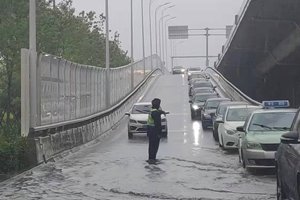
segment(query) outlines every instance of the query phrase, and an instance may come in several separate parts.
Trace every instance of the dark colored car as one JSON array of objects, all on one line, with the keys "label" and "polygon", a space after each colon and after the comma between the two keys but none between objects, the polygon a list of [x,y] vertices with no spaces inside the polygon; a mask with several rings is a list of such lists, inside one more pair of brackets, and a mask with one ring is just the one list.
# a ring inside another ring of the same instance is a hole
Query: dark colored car
[{"label": "dark colored car", "polygon": [[181,66],[176,66],[172,69],[172,73],[175,74],[184,74],[185,72],[185,68]]},{"label": "dark colored car", "polygon": [[211,82],[209,81],[195,81],[197,82],[193,83],[193,86],[192,84],[189,90],[189,96],[193,95],[192,94],[192,90],[196,88],[206,87],[215,88]]},{"label": "dark colored car", "polygon": [[197,72],[201,72],[203,70],[199,67],[195,67],[191,68],[188,68],[187,71],[188,76],[192,74],[193,73]]},{"label": "dark colored car", "polygon": [[203,77],[201,78],[196,78],[190,79],[188,85],[189,83],[190,88],[195,82],[204,81],[209,81],[209,79]]},{"label": "dark colored car", "polygon": [[219,96],[218,94],[214,93],[200,93],[202,94],[197,94],[189,101],[190,103],[191,113],[191,117],[192,119],[199,118],[200,120],[201,115],[201,111],[207,99],[214,98],[218,98]]},{"label": "dark colored car", "polygon": [[282,135],[280,144],[275,157],[276,162],[277,176],[277,199],[280,200],[287,199],[300,200],[300,139],[299,141],[300,133],[300,113],[299,115],[300,110],[299,109],[294,119],[291,131]]},{"label": "dark colored car", "polygon": [[218,131],[219,123],[216,121],[223,121],[219,119],[222,119],[225,113],[228,106],[235,105],[245,105],[249,104],[246,102],[242,102],[232,101],[230,102],[221,102],[218,106],[216,110],[216,112],[212,119],[213,127],[213,136],[216,141],[218,141],[219,140],[218,135]]},{"label": "dark colored car", "polygon": [[191,91],[191,99],[194,95],[198,94],[203,93],[216,93],[215,89],[210,87],[199,87],[201,88],[196,88],[192,90]]},{"label": "dark colored car", "polygon": [[201,78],[208,78],[208,77],[205,73],[201,72],[192,72],[188,73],[188,81],[192,80],[190,79]]},{"label": "dark colored car", "polygon": [[228,98],[212,98],[207,100],[203,107],[201,117],[202,125],[203,129],[207,129],[208,127],[213,125],[213,124],[212,120],[215,115],[216,111],[216,110],[218,106],[221,102],[228,102],[232,101]]}]

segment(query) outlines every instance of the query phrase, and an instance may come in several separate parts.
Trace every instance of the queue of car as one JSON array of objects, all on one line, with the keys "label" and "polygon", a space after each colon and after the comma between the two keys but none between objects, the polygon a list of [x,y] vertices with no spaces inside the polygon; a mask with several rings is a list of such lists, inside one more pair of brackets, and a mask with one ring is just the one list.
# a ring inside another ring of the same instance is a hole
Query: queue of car
[{"label": "queue of car", "polygon": [[223,98],[216,92],[216,88],[203,72],[190,72],[188,80],[189,82],[189,90],[191,113],[191,118],[201,120],[203,129],[207,129],[211,127],[213,131],[213,136],[215,140],[223,150],[237,149],[240,163],[244,168],[251,169],[276,169],[277,185],[277,199],[282,200],[287,199],[300,200],[300,110],[289,108],[289,101],[264,101],[262,105],[256,106],[248,104],[250,103],[233,101],[227,98]]}]

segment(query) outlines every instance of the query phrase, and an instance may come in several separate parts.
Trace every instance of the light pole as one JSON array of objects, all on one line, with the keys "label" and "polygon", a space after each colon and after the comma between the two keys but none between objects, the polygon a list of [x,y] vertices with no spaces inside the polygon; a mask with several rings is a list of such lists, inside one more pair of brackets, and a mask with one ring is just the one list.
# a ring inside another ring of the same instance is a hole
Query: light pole
[{"label": "light pole", "polygon": [[171,15],[166,15],[162,16],[159,20],[159,53],[160,57],[164,60],[163,61],[165,60],[162,58],[162,39],[161,35],[162,29],[161,31],[162,27],[161,24],[163,19],[170,16]]},{"label": "light pole", "polygon": [[144,26],[144,0],[141,0],[141,4],[142,20],[142,41],[143,57],[143,65],[144,77],[146,74],[146,69],[145,54],[145,41]]},{"label": "light pole", "polygon": [[106,30],[106,107],[109,108],[110,104],[110,57],[109,50],[110,52],[109,45],[109,7],[108,0],[106,0],[105,3],[105,8]]},{"label": "light pole", "polygon": [[[131,0],[131,61],[133,64],[134,60],[134,38],[133,34],[134,36],[133,20],[133,0]],[[131,88],[133,91],[134,87],[134,69],[132,65],[131,67]]]},{"label": "light pole", "polygon": [[163,21],[164,17],[162,16],[164,16],[164,12],[169,9],[175,7],[175,5],[170,5],[172,6],[169,6],[163,9],[162,12],[162,13],[161,17],[163,18],[161,22],[162,23],[158,25],[161,26],[161,31],[159,36],[160,38],[160,55],[162,56],[163,60],[164,61],[165,61],[164,52],[164,30]]},{"label": "light pole", "polygon": [[[153,52],[152,45],[152,14],[151,16],[152,12],[152,5],[154,1],[155,0],[150,0],[149,3],[149,17],[150,33],[150,56],[152,56]],[[151,71],[153,70],[153,60],[151,57]]]},{"label": "light pole", "polygon": [[[168,33],[165,33],[165,42],[166,56],[166,65],[168,68]],[[176,17],[172,17],[172,18],[167,19],[165,23],[165,30],[167,30],[167,25],[169,21],[176,19]]]},{"label": "light pole", "polygon": [[155,38],[156,50],[156,54],[158,54],[158,35],[157,20],[157,16],[159,9],[165,6],[170,4],[172,2],[168,2],[163,4],[162,4],[157,7],[155,11]]},{"label": "light pole", "polygon": [[135,61],[134,60],[134,39],[133,34],[134,36],[133,20],[133,0],[131,0],[131,62]]},{"label": "light pole", "polygon": [[30,16],[29,23],[29,31],[30,49],[31,51],[36,52],[36,0],[30,0],[30,14],[29,18]]}]

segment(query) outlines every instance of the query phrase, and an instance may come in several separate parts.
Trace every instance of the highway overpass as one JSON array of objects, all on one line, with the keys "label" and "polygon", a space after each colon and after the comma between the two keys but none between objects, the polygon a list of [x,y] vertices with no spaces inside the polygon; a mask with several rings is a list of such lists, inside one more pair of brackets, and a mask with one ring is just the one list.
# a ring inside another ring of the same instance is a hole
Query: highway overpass
[{"label": "highway overpass", "polygon": [[259,101],[267,99],[289,99],[294,106],[300,106],[300,59],[299,55],[300,51],[300,2],[297,0],[247,0],[244,5],[240,13],[236,18],[236,25],[233,30],[230,39],[223,48],[218,61],[215,66],[226,78],[248,95]]}]

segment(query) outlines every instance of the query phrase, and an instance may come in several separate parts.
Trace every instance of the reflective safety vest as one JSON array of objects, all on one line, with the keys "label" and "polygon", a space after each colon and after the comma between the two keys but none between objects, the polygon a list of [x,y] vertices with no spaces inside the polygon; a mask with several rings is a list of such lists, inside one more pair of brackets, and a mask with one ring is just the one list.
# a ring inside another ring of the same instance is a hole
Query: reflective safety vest
[{"label": "reflective safety vest", "polygon": [[155,126],[154,121],[155,120],[151,117],[153,116],[151,115],[153,111],[159,111],[156,109],[151,109],[150,114],[149,112],[147,124],[149,126]]}]

